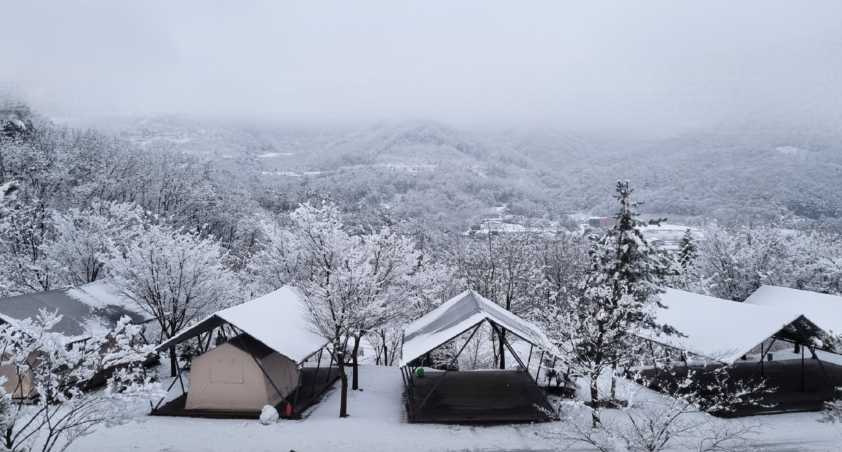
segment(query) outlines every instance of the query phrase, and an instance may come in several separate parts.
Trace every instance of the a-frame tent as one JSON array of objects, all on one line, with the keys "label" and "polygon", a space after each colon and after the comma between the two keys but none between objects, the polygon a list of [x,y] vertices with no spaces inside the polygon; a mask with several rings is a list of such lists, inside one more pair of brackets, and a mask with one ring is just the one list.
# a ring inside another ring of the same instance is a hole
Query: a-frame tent
[{"label": "a-frame tent", "polygon": [[[540,329],[473,291],[468,290],[451,299],[405,327],[402,341],[401,370],[405,387],[407,417],[410,422],[451,423],[500,423],[545,421],[552,419],[551,408],[543,391],[537,384],[545,353],[558,354],[556,349]],[[489,370],[463,371],[453,370],[461,353],[480,328],[487,323],[501,337],[506,337],[500,332],[505,331],[530,344],[529,357],[525,363],[508,340],[504,340],[505,347],[518,363],[517,370]],[[424,370],[418,372],[423,357],[438,348],[464,335],[469,335],[444,371]],[[542,352],[534,379],[528,370],[536,347]]]},{"label": "a-frame tent", "polygon": [[[168,392],[178,383],[182,394],[164,404],[164,398],[152,408],[152,415],[164,415],[230,418],[257,418],[265,405],[275,406],[283,417],[299,417],[302,411],[315,402],[339,377],[337,368],[333,366],[332,353],[324,353],[328,341],[313,330],[303,298],[297,289],[287,286],[248,302],[219,311],[180,332],[159,346],[157,351],[165,351],[191,340],[201,355],[193,357],[187,386],[181,369],[169,387]],[[329,363],[322,365],[328,354]],[[216,347],[211,347],[212,342],[218,343]]]},{"label": "a-frame tent", "polygon": [[769,285],[763,285],[754,292],[746,299],[745,303],[784,310],[796,313],[802,313],[814,322],[824,330],[836,335],[842,334],[842,296]]},{"label": "a-frame tent", "polygon": [[[747,407],[730,415],[746,415],[822,409],[824,400],[832,398],[835,384],[842,375],[842,367],[824,361],[818,356],[827,333],[810,319],[798,312],[736,302],[674,289],[667,289],[659,298],[663,306],[655,310],[656,323],[672,326],[682,334],[668,335],[645,330],[637,333],[642,338],[676,352],[671,374],[683,379],[688,370],[694,370],[698,378],[703,378],[706,370],[725,366],[731,380],[764,380],[773,391],[766,397],[765,406]],[[657,368],[642,372],[647,379],[660,378]]]}]

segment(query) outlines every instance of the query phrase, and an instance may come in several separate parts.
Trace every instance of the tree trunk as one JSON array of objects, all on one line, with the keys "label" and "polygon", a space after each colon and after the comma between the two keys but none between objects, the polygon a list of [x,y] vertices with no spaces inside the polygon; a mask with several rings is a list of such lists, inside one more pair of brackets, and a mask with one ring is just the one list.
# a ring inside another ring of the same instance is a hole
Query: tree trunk
[{"label": "tree trunk", "polygon": [[355,339],[354,345],[352,353],[352,390],[359,390],[359,382],[358,355],[360,339],[358,335]]},{"label": "tree trunk", "polygon": [[383,345],[383,365],[387,366],[391,366],[392,363],[390,361],[388,351],[388,344],[387,346],[385,331],[381,331],[381,337]]},{"label": "tree trunk", "polygon": [[171,377],[176,377],[178,374],[178,367],[177,362],[176,351],[175,347],[170,347],[169,350],[170,365]]},{"label": "tree trunk", "polygon": [[340,377],[341,386],[340,409],[339,417],[341,418],[348,417],[348,409],[347,405],[348,391],[348,379],[345,371],[344,354],[340,354],[337,358],[338,369]]},{"label": "tree trunk", "polygon": [[616,370],[617,366],[615,362],[611,368],[611,377],[610,396],[610,400],[616,400]]},{"label": "tree trunk", "polygon": [[592,375],[590,385],[591,406],[592,412],[592,427],[597,428],[601,422],[600,420],[598,408],[599,399],[598,384],[598,375]]},{"label": "tree trunk", "polygon": [[503,370],[506,368],[505,349],[505,337],[506,333],[505,329],[501,328],[499,336],[499,359],[500,369]]}]

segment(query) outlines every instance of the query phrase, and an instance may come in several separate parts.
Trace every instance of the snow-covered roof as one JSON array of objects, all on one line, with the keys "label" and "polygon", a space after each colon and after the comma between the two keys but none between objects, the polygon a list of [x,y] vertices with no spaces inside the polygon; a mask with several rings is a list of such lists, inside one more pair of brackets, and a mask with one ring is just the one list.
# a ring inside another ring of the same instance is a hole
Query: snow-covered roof
[{"label": "snow-covered roof", "polygon": [[114,327],[121,317],[128,316],[135,323],[142,323],[146,317],[125,297],[117,286],[107,281],[97,281],[73,288],[53,290],[33,293],[0,299],[0,321],[12,324],[24,319],[37,317],[41,309],[60,314],[62,318],[52,330],[72,340],[84,339],[94,334],[106,332]]},{"label": "snow-covered roof", "polygon": [[315,332],[302,295],[296,288],[285,286],[275,291],[253,300],[217,312],[203,320],[183,330],[159,346],[159,351],[203,333],[223,323],[228,323],[279,353],[298,363],[300,363],[327,344],[327,339]]},{"label": "snow-covered roof", "polygon": [[803,314],[824,330],[834,334],[842,334],[842,296],[832,295],[815,292],[775,286],[764,285],[755,291],[745,302],[750,304],[781,309],[789,312]]},{"label": "snow-covered roof", "polygon": [[664,308],[656,308],[656,323],[675,327],[684,336],[672,335],[660,335],[651,331],[643,331],[636,334],[647,339],[700,356],[719,361],[728,364],[732,364],[759,344],[798,321],[807,322],[800,313],[726,300],[674,289],[668,289],[659,297]]},{"label": "snow-covered roof", "polygon": [[471,290],[466,290],[405,327],[402,348],[401,367],[419,357],[457,337],[483,321],[490,321],[513,333],[524,340],[553,353],[555,349],[544,333],[537,327]]}]

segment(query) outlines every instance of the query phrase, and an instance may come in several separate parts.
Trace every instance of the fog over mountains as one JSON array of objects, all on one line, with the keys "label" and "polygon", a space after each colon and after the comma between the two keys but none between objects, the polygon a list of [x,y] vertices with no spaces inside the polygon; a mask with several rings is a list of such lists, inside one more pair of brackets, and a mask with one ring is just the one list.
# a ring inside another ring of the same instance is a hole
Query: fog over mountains
[{"label": "fog over mountains", "polygon": [[459,229],[485,215],[492,207],[506,205],[510,212],[532,218],[558,219],[569,213],[604,214],[610,212],[613,182],[626,178],[635,182],[645,212],[698,222],[714,219],[724,223],[777,222],[788,226],[819,224],[836,227],[842,214],[842,194],[838,181],[842,175],[842,133],[833,129],[786,127],[781,125],[731,124],[715,129],[702,129],[666,137],[642,137],[618,132],[590,133],[546,127],[497,129],[452,127],[437,121],[399,121],[343,126],[257,123],[165,116],[98,122],[106,130],[143,148],[166,148],[207,158],[230,170],[232,179],[255,187],[258,193],[279,193],[289,202],[303,201],[313,193],[327,193],[344,205],[389,212],[394,216],[434,220],[449,229]]}]

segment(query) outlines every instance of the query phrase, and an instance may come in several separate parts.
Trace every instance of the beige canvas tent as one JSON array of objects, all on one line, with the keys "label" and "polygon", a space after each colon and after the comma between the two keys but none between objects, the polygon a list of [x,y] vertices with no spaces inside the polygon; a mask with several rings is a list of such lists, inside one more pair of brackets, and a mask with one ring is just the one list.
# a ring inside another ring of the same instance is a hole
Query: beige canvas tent
[{"label": "beige canvas tent", "polygon": [[[257,418],[265,405],[274,406],[283,417],[297,417],[320,397],[338,378],[338,370],[333,364],[332,353],[323,353],[328,341],[313,330],[303,298],[297,289],[287,286],[251,301],[219,311],[182,331],[158,347],[160,352],[190,341],[205,352],[193,358],[189,370],[189,389],[181,373],[171,383],[169,390],[179,384],[183,394],[166,402],[163,398],[152,410],[152,415],[160,415],[229,418]],[[208,349],[211,343],[219,343],[216,347]]]},{"label": "beige canvas tent", "polygon": [[28,372],[21,372],[13,365],[0,366],[0,376],[6,378],[3,384],[3,388],[6,393],[11,395],[12,399],[29,399],[35,395],[32,380],[32,375]]},{"label": "beige canvas tent", "polygon": [[241,335],[195,358],[192,364],[190,376],[191,387],[187,395],[185,409],[235,411],[258,411],[266,405],[276,406],[298,386],[299,378],[299,371],[297,363],[274,351],[247,335]]}]

